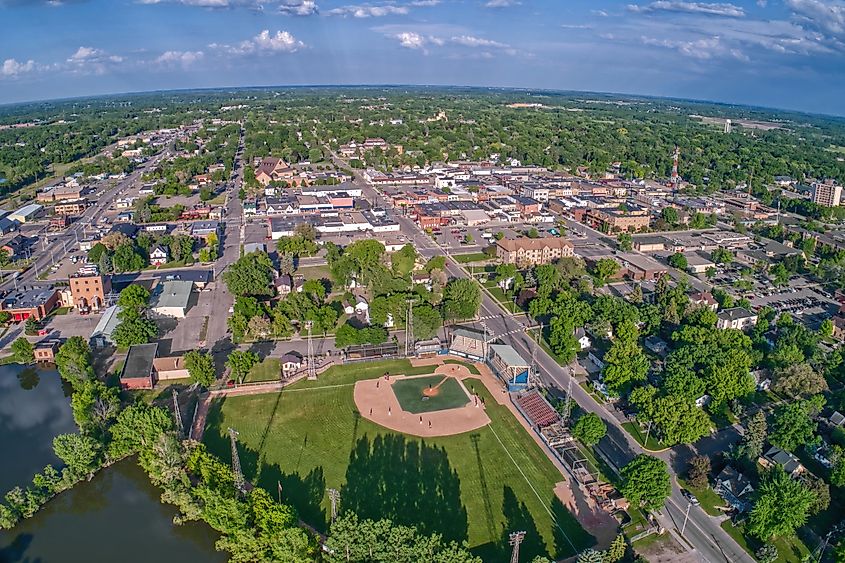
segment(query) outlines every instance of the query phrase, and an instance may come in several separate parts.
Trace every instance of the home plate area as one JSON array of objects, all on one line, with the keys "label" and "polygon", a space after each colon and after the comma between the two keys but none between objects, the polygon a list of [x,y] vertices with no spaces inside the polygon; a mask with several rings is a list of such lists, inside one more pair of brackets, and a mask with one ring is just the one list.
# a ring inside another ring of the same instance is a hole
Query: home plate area
[{"label": "home plate area", "polygon": [[471,375],[464,366],[448,364],[438,367],[434,374],[415,376],[388,375],[375,379],[358,381],[354,388],[354,399],[361,416],[391,430],[422,437],[454,435],[477,429],[491,423],[481,399],[467,390],[462,379]]}]

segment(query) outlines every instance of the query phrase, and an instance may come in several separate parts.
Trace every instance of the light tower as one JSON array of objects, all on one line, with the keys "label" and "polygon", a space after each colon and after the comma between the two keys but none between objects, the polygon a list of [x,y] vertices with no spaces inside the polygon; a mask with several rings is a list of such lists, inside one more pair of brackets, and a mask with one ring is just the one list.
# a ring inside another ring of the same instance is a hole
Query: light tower
[{"label": "light tower", "polygon": [[519,563],[519,549],[520,545],[524,539],[526,532],[524,531],[520,531],[518,532],[513,532],[509,534],[509,543],[512,547],[512,552],[510,562],[513,563]]},{"label": "light tower", "polygon": [[410,298],[408,301],[408,308],[406,314],[405,341],[405,357],[409,357],[414,344],[413,327],[413,302]]},{"label": "light tower", "polygon": [[334,488],[328,488],[328,495],[331,502],[331,522],[333,523],[337,517],[340,500],[340,494],[338,490]]},{"label": "light tower", "polygon": [[678,146],[676,146],[673,155],[673,164],[671,176],[671,181],[674,192],[677,192],[679,185],[679,166],[680,150]]},{"label": "light tower", "polygon": [[181,438],[184,434],[184,429],[182,417],[178,401],[178,392],[173,388],[172,394],[174,414],[177,430]]},{"label": "light tower", "polygon": [[232,469],[234,477],[234,484],[236,489],[242,493],[246,491],[245,481],[242,473],[241,466],[237,449],[237,437],[239,433],[229,426],[228,431],[230,438],[232,454]]},{"label": "light tower", "polygon": [[314,357],[312,333],[313,321],[307,320],[305,324],[307,331],[307,379],[312,380],[317,379],[316,368]]}]

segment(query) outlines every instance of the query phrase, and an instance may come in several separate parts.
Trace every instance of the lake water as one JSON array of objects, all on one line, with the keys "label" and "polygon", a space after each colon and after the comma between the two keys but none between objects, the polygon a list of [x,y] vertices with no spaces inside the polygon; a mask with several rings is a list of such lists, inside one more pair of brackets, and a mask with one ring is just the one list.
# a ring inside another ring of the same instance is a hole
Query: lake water
[{"label": "lake water", "polygon": [[[33,517],[23,521],[13,530],[0,531],[0,563],[64,563],[69,562],[102,563],[119,561],[123,563],[147,563],[224,562],[228,558],[213,547],[218,534],[202,523],[173,526],[174,507],[160,503],[160,491],[151,485],[144,472],[132,461],[126,460],[101,472],[91,481],[81,483],[52,500]],[[58,462],[51,450],[54,435],[75,430],[66,389],[55,371],[34,370],[15,365],[0,366],[0,488],[3,493],[13,486],[27,484],[33,474],[48,464]]]}]

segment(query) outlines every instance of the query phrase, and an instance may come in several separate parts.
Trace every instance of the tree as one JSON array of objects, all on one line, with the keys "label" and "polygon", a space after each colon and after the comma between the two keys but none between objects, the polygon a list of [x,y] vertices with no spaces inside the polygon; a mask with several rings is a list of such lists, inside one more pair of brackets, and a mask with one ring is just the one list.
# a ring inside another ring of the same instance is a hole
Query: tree
[{"label": "tree", "polygon": [[274,292],[273,284],[274,272],[272,263],[267,253],[257,251],[245,255],[229,266],[223,273],[223,279],[230,293],[236,296],[272,296]]},{"label": "tree", "polygon": [[28,364],[34,362],[34,346],[24,337],[18,337],[12,344],[10,348],[14,359],[17,363],[24,364]]},{"label": "tree", "polygon": [[431,306],[426,304],[422,304],[413,306],[413,334],[417,340],[428,340],[435,336],[443,324],[443,320],[438,310]]},{"label": "tree", "polygon": [[817,424],[810,416],[811,406],[808,401],[799,401],[779,406],[775,411],[773,417],[772,430],[769,436],[769,442],[787,451],[793,451],[798,447],[811,442],[816,432]]},{"label": "tree", "polygon": [[686,257],[682,252],[677,252],[668,258],[668,264],[673,267],[680,270],[686,270],[688,266],[688,262]]},{"label": "tree", "polygon": [[75,479],[82,478],[95,470],[99,463],[101,456],[101,447],[98,441],[91,437],[83,434],[75,433],[71,434],[62,434],[55,437],[53,441],[53,446],[56,456],[64,462]]},{"label": "tree", "polygon": [[621,475],[623,482],[621,491],[631,504],[635,506],[640,506],[650,510],[656,510],[663,506],[665,500],[671,492],[670,479],[666,463],[661,459],[644,454],[640,454],[622,468]]},{"label": "tree", "polygon": [[609,279],[618,272],[620,265],[617,261],[611,258],[602,258],[596,261],[590,272],[594,279],[596,286],[603,286],[607,281]]},{"label": "tree", "polygon": [[61,345],[55,357],[55,362],[60,375],[65,380],[71,383],[74,387],[78,384],[86,380],[93,380],[95,376],[91,360],[91,352],[87,341],[82,336],[71,336],[65,343]]},{"label": "tree", "polygon": [[737,457],[745,459],[753,462],[757,460],[763,452],[763,448],[767,437],[767,432],[768,428],[764,411],[758,411],[748,420],[740,443],[737,449]]},{"label": "tree", "polygon": [[828,509],[831,501],[830,486],[821,478],[812,476],[808,476],[803,481],[807,489],[813,493],[814,497],[814,501],[809,510],[809,515],[812,516]]},{"label": "tree", "polygon": [[114,268],[112,259],[111,255],[107,252],[103,252],[100,256],[98,262],[99,268],[101,274],[111,274]]},{"label": "tree", "polygon": [[184,355],[184,363],[192,381],[206,388],[212,385],[216,378],[216,372],[212,355],[195,350],[191,350]]},{"label": "tree", "polygon": [[277,249],[280,254],[287,254],[295,257],[312,256],[318,252],[318,245],[311,239],[299,234],[295,234],[292,236],[279,238],[277,242]]},{"label": "tree", "polygon": [[824,338],[829,338],[833,335],[834,327],[832,319],[824,319],[820,325],[819,330],[819,334]]},{"label": "tree", "polygon": [[826,380],[807,363],[799,363],[776,369],[774,373],[775,379],[774,390],[779,393],[784,393],[794,398],[805,396],[814,395],[828,390],[828,386]]},{"label": "tree", "polygon": [[150,298],[150,292],[143,286],[136,284],[130,284],[121,291],[117,302],[118,306],[124,309],[132,309],[141,310],[147,306]]},{"label": "tree", "polygon": [[628,549],[628,545],[625,536],[622,534],[618,534],[611,544],[607,551],[604,554],[603,563],[619,563],[624,560]]},{"label": "tree", "polygon": [[103,243],[99,242],[92,246],[87,253],[87,257],[89,262],[94,263],[99,263],[103,254],[108,254],[108,249]]},{"label": "tree", "polygon": [[664,207],[661,212],[661,217],[665,222],[671,226],[677,224],[679,221],[679,217],[677,209],[670,207]]},{"label": "tree", "polygon": [[624,321],[617,330],[618,334],[611,347],[604,357],[605,365],[602,372],[602,377],[609,390],[614,393],[618,393],[625,386],[631,383],[645,380],[649,367],[649,361],[637,343],[638,333],[635,325],[629,321]]},{"label": "tree", "polygon": [[708,416],[689,398],[671,393],[660,395],[654,387],[648,386],[633,390],[628,400],[638,408],[638,419],[652,421],[656,427],[658,433],[665,445],[674,445],[680,443],[693,443],[708,432],[710,428],[710,421]]},{"label": "tree", "polygon": [[460,278],[449,281],[444,290],[444,297],[443,308],[445,318],[452,320],[468,319],[475,317],[481,304],[481,291],[478,285],[474,280],[464,278]]},{"label": "tree", "polygon": [[690,458],[687,474],[689,485],[696,489],[705,489],[709,484],[709,474],[711,470],[711,464],[709,456],[698,455]]},{"label": "tree", "polygon": [[597,415],[593,413],[587,413],[578,419],[573,428],[573,435],[583,443],[588,446],[596,444],[605,436],[607,429],[603,420]]},{"label": "tree", "polygon": [[118,246],[115,250],[113,256],[113,267],[116,272],[130,272],[139,271],[147,265],[147,260],[140,254],[136,250],[131,241]]},{"label": "tree", "polygon": [[617,243],[619,250],[624,252],[628,252],[632,250],[633,246],[633,241],[632,236],[628,233],[622,233],[617,236]]},{"label": "tree", "polygon": [[773,563],[777,560],[779,555],[777,547],[773,544],[766,544],[761,547],[755,552],[755,556],[759,563]]},{"label": "tree", "polygon": [[416,262],[417,254],[415,248],[410,244],[406,244],[402,248],[391,255],[391,263],[393,271],[398,275],[404,277],[408,276],[413,270]]},{"label": "tree", "polygon": [[765,474],[757,490],[756,499],[749,517],[747,529],[751,534],[764,541],[768,541],[773,538],[792,535],[796,529],[806,523],[810,509],[815,501],[815,494],[805,487],[800,481],[794,480],[779,467],[775,467]]},{"label": "tree", "polygon": [[122,321],[114,330],[112,336],[113,341],[119,346],[124,348],[135,345],[145,344],[150,342],[156,338],[158,334],[158,329],[156,325],[152,320],[138,316],[132,316]]},{"label": "tree", "polygon": [[257,354],[249,350],[244,351],[235,350],[229,354],[225,365],[230,369],[234,380],[242,382],[245,377],[255,364],[259,363],[260,359]]},{"label": "tree", "polygon": [[734,258],[734,253],[722,247],[718,247],[711,252],[711,257],[715,264],[728,264],[732,262]]},{"label": "tree", "polygon": [[446,261],[445,256],[434,256],[428,260],[424,268],[428,274],[434,270],[445,270]]},{"label": "tree", "polygon": [[604,555],[601,551],[590,548],[580,553],[577,558],[576,563],[603,563],[604,559]]}]

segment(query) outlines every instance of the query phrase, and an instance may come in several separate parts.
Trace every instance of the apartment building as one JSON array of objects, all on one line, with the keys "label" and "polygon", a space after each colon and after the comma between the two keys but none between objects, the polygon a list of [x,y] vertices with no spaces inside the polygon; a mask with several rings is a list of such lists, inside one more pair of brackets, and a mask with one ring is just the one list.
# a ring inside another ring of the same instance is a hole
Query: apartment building
[{"label": "apartment building", "polygon": [[528,238],[512,239],[503,239],[497,242],[497,256],[505,263],[524,265],[548,264],[560,258],[574,256],[574,246],[569,240],[561,237],[549,237],[533,239]]}]

